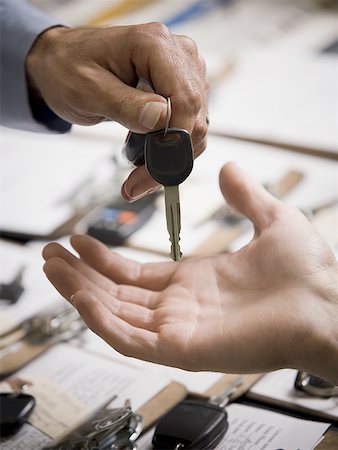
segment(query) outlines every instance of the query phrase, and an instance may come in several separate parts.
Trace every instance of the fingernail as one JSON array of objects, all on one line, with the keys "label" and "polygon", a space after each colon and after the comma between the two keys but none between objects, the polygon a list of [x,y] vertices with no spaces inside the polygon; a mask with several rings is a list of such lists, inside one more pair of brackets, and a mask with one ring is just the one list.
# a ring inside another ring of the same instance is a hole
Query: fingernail
[{"label": "fingernail", "polygon": [[132,202],[136,201],[144,197],[157,191],[160,188],[151,188],[147,190],[144,190],[144,186],[140,185],[137,185],[132,189],[131,194],[129,197],[129,201]]},{"label": "fingernail", "polygon": [[164,113],[167,109],[167,105],[162,102],[150,102],[145,104],[141,111],[139,118],[140,124],[144,127],[151,130],[156,126],[160,118],[162,113]]},{"label": "fingernail", "polygon": [[128,202],[131,197],[129,190],[127,188],[127,182],[124,182],[123,186],[122,184],[121,193],[123,198]]}]

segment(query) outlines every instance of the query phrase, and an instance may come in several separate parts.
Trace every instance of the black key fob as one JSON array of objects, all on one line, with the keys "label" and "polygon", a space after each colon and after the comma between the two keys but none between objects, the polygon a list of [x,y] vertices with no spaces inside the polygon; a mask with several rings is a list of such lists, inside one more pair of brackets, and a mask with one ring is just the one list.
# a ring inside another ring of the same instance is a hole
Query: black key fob
[{"label": "black key fob", "polygon": [[149,133],[146,135],[144,155],[145,155],[145,164],[148,172],[153,179],[164,186],[173,186],[181,184],[187,178],[191,172],[193,167],[193,149],[190,134],[186,131],[182,129],[170,128],[164,136],[162,130]]},{"label": "black key fob", "polygon": [[205,401],[191,400],[185,400],[177,405],[162,418],[156,427],[152,441],[153,449],[170,450],[180,448],[197,450],[208,449],[214,449],[224,436],[228,428],[227,414],[224,408],[212,404]]},{"label": "black key fob", "polygon": [[0,393],[0,437],[6,437],[15,434],[27,420],[35,406],[35,399],[31,395],[20,393],[21,394],[5,393]]},{"label": "black key fob", "polygon": [[124,145],[123,152],[129,161],[132,162],[135,166],[146,165],[147,170],[154,180],[163,185],[167,186],[180,184],[188,177],[192,170],[193,166],[193,149],[190,135],[186,130],[175,128],[169,128],[166,133],[162,130],[151,132],[147,134],[140,134],[129,132]]},{"label": "black key fob", "polygon": [[140,134],[129,131],[129,132],[126,138],[122,152],[131,163],[136,166],[140,166],[145,164],[144,152],[145,146],[146,134]]}]

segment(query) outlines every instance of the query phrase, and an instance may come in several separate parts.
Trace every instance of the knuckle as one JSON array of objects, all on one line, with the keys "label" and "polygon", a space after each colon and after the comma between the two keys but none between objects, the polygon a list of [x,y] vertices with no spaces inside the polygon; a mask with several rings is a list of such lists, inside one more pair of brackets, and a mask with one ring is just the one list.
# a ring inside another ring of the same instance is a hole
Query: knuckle
[{"label": "knuckle", "polygon": [[195,158],[199,156],[205,150],[207,146],[207,137],[206,135],[198,139],[194,139],[194,156]]},{"label": "knuckle", "polygon": [[204,140],[207,134],[208,129],[207,124],[205,120],[199,120],[196,124],[193,133],[194,137],[198,143]]},{"label": "knuckle", "polygon": [[198,58],[198,50],[196,42],[191,38],[188,36],[182,35],[179,39],[183,48],[191,55],[196,56],[194,57]]},{"label": "knuckle", "polygon": [[146,40],[147,45],[152,44],[157,46],[159,41],[166,41],[171,39],[171,34],[169,28],[161,22],[152,22],[136,26],[131,28],[130,32],[132,35],[132,41],[142,43],[143,46]]},{"label": "knuckle", "polygon": [[148,24],[146,24],[145,29],[146,34],[159,39],[167,39],[172,36],[171,35],[171,34],[168,27],[164,24],[160,22],[152,22]]},{"label": "knuckle", "polygon": [[206,63],[204,59],[201,54],[198,54],[198,61],[199,71],[204,75],[206,75],[207,70],[206,67]]},{"label": "knuckle", "polygon": [[202,107],[203,103],[203,98],[200,92],[196,91],[197,90],[192,90],[189,95],[188,98],[189,103],[191,111],[196,115],[198,114]]}]

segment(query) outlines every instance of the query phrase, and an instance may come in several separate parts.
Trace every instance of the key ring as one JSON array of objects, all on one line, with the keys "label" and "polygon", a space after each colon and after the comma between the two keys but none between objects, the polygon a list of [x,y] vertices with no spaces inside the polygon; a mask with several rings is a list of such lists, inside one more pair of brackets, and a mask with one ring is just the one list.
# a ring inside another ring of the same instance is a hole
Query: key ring
[{"label": "key ring", "polygon": [[171,111],[172,113],[171,106],[171,101],[169,96],[167,99],[167,112],[166,123],[164,131],[164,136],[163,134],[164,138],[167,134],[169,127],[171,116]]}]

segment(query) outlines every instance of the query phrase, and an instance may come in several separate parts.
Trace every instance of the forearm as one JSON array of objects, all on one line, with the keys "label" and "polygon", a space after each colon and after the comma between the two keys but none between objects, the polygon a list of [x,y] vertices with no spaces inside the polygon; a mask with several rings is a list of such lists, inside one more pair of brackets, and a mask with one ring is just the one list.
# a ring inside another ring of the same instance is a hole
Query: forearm
[{"label": "forearm", "polygon": [[49,119],[45,122],[38,122],[32,113],[26,76],[26,69],[25,65],[27,55],[37,37],[45,30],[60,24],[57,20],[45,14],[25,1],[21,0],[0,0],[1,22],[0,26],[1,40],[1,63],[2,67],[1,72],[1,124],[10,127],[33,131],[46,132],[49,128],[51,131],[62,132],[67,131],[71,126],[60,119],[49,110],[46,109],[49,115]]}]

